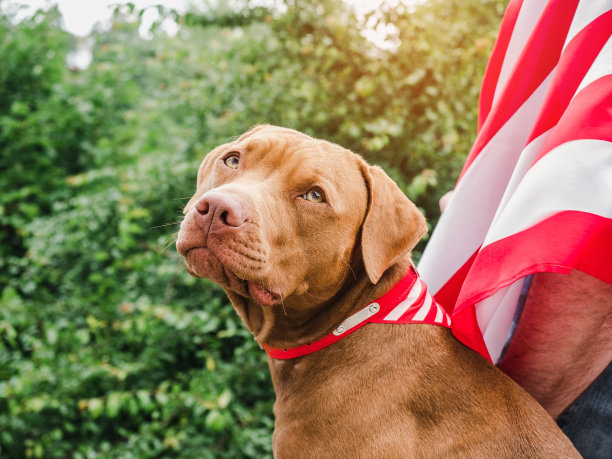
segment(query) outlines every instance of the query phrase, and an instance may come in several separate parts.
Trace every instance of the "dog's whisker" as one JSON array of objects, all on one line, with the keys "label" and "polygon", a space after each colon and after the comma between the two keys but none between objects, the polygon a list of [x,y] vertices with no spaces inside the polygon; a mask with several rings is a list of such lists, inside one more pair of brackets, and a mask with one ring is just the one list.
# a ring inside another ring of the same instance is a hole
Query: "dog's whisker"
[{"label": "dog's whisker", "polygon": [[310,296],[315,299],[323,301],[326,299],[322,297],[319,297],[307,291],[306,290],[305,294]]},{"label": "dog's whisker", "polygon": [[163,254],[178,238],[178,231],[176,231],[168,237],[162,248],[159,254]]},{"label": "dog's whisker", "polygon": [[353,267],[349,264],[351,263],[346,262],[347,266],[348,267],[350,272],[353,276],[354,280],[357,281],[357,277],[356,274],[352,268]]},{"label": "dog's whisker", "polygon": [[159,225],[150,228],[153,229],[169,226],[173,225],[180,224],[181,221],[180,220],[176,220],[178,221],[170,222],[165,224]]},{"label": "dog's whisker", "polygon": [[284,299],[281,292],[280,297],[280,301],[279,301],[282,307],[282,308],[284,315],[287,319],[289,318],[287,312],[284,302]]},{"label": "dog's whisker", "polygon": [[166,249],[167,250],[173,242],[176,242],[175,235],[170,235],[164,243],[162,247],[161,251],[162,255]]},{"label": "dog's whisker", "polygon": [[[280,293],[280,300],[279,300],[283,310],[283,312],[286,318],[288,318],[288,316],[284,303],[282,293]],[[272,291],[271,287],[267,289],[270,291]],[[272,285],[271,283],[270,285]]]},{"label": "dog's whisker", "polygon": [[[272,266],[273,270],[273,276],[272,276],[270,281],[270,285],[272,285],[272,279],[279,279],[282,277],[279,275],[280,271],[279,267],[275,266]],[[288,316],[284,302],[284,298],[281,290],[279,294],[280,295],[280,299],[279,301],[282,307],[285,317],[288,318]]]}]

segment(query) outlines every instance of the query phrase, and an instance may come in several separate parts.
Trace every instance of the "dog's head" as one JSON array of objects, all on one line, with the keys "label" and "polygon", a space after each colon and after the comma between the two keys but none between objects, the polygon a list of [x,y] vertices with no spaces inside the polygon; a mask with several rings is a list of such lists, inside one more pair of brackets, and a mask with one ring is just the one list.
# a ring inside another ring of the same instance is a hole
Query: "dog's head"
[{"label": "dog's head", "polygon": [[206,156],[199,169],[196,192],[187,204],[177,243],[177,249],[185,257],[188,271],[195,276],[207,278],[222,285],[234,303],[240,298],[264,307],[272,307],[281,302],[285,308],[313,308],[328,301],[342,288],[355,261],[363,264],[370,282],[376,283],[387,269],[408,253],[426,231],[425,219],[381,168],[370,166],[359,156],[337,145],[288,129],[268,125],[256,127],[232,142],[219,146]]}]

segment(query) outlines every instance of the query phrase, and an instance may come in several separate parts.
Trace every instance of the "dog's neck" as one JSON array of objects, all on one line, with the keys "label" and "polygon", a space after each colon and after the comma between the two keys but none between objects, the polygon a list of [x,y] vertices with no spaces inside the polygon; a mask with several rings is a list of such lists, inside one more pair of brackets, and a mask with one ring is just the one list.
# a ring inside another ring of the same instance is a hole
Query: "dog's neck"
[{"label": "dog's neck", "polygon": [[388,269],[376,284],[371,283],[362,265],[354,266],[347,275],[342,287],[332,298],[314,307],[305,308],[293,307],[289,304],[279,304],[272,307],[260,305],[253,301],[244,298],[230,291],[227,294],[238,313],[259,344],[264,344],[276,348],[291,348],[315,341],[328,334],[348,317],[385,293],[402,278],[410,264],[410,257],[406,256]]}]

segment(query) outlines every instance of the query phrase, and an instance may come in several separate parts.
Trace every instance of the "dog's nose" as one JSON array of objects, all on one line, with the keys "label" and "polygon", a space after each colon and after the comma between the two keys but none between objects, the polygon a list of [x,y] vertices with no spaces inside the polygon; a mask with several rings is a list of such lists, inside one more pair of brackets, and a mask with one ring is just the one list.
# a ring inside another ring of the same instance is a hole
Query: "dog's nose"
[{"label": "dog's nose", "polygon": [[196,212],[195,217],[197,223],[200,227],[205,228],[213,224],[222,228],[237,227],[250,220],[249,211],[245,204],[238,198],[228,193],[216,192],[208,192],[196,203],[195,208]]}]

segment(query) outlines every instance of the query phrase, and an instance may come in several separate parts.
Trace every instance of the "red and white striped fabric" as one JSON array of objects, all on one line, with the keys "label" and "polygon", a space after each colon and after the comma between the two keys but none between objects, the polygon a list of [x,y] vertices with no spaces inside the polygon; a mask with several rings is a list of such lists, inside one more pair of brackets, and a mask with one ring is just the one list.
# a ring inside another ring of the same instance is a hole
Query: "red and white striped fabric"
[{"label": "red and white striped fabric", "polygon": [[478,134],[459,179],[452,199],[435,230],[419,264],[419,271],[439,303],[452,313],[453,331],[459,339],[494,362],[498,359],[508,335],[525,276],[539,272],[567,273],[575,268],[612,284],[612,0],[512,0],[507,9],[482,85]]},{"label": "red and white striped fabric", "polygon": [[415,268],[411,266],[406,275],[386,293],[347,318],[331,333],[316,341],[291,348],[280,349],[263,344],[263,348],[272,359],[291,359],[307,355],[329,346],[337,342],[367,324],[423,324],[436,325],[451,328],[451,318],[444,308],[437,303],[428,292],[426,284],[419,277]]}]

